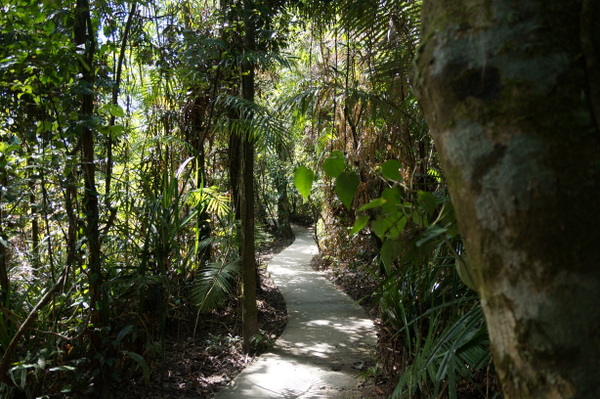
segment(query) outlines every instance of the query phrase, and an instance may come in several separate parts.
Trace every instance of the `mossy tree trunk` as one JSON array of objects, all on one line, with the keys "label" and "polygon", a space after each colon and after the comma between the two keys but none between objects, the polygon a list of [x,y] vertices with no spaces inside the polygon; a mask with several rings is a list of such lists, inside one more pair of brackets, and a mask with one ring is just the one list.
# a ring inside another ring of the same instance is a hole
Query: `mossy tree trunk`
[{"label": "mossy tree trunk", "polygon": [[587,0],[563,2],[502,0],[430,0],[423,3],[422,45],[417,56],[418,69],[414,83],[447,177],[469,260],[469,271],[476,285],[487,320],[495,364],[507,398],[600,398],[600,251],[598,247],[600,240],[600,132],[594,112],[599,86],[595,58],[599,55],[598,6]]}]

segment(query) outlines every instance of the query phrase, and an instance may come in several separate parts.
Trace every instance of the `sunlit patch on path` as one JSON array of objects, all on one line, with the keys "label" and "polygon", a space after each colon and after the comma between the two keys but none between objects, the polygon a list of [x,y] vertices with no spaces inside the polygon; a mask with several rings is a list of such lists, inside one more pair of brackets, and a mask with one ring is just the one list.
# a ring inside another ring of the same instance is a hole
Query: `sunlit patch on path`
[{"label": "sunlit patch on path", "polygon": [[287,302],[289,318],[286,329],[270,352],[261,356],[234,379],[231,385],[216,394],[215,399],[260,398],[342,398],[347,399],[360,398],[359,383],[357,366],[369,360],[375,346],[375,327],[362,308],[349,297],[337,289],[310,266],[310,259],[318,252],[310,231],[303,228],[295,228],[296,240],[291,246],[271,260],[268,269]]}]

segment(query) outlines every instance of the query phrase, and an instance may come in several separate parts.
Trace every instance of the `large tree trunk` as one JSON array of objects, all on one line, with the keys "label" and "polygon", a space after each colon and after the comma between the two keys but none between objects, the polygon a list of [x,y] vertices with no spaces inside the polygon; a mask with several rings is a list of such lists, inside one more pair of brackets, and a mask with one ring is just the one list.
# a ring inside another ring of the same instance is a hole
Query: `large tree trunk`
[{"label": "large tree trunk", "polygon": [[[586,70],[586,63],[593,66],[598,55],[598,6],[589,1],[499,0],[432,0],[424,2],[422,44],[417,59],[418,70],[415,85],[447,177],[469,260],[469,271],[477,287],[488,324],[494,360],[507,398],[600,398],[600,227],[600,134],[593,111],[598,99],[589,93],[598,93],[597,69]],[[582,16],[582,7],[588,8]]]}]

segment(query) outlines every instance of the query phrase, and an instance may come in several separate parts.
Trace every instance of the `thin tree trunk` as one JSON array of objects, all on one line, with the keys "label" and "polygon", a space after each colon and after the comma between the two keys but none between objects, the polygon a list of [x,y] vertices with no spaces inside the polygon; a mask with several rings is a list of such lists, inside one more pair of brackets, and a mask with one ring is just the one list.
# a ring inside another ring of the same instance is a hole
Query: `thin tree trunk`
[{"label": "thin tree trunk", "polygon": [[241,138],[239,134],[235,132],[230,133],[228,149],[229,171],[230,186],[232,191],[232,200],[234,208],[235,220],[240,220],[241,216],[240,209],[240,191],[241,157]]},{"label": "thin tree trunk", "polygon": [[33,268],[36,269],[39,267],[39,241],[40,233],[38,213],[38,205],[36,200],[35,189],[35,184],[32,177],[30,175],[30,180],[28,184],[30,192],[29,195],[30,221],[31,219],[31,249]]},{"label": "thin tree trunk", "polygon": [[291,222],[290,218],[291,214],[290,205],[288,194],[288,182],[286,178],[282,163],[278,159],[277,161],[281,168],[277,168],[273,177],[274,183],[278,193],[277,202],[277,226],[279,234],[286,240],[291,240],[295,237],[291,227]]},{"label": "thin tree trunk", "polygon": [[[242,333],[245,352],[251,352],[251,337],[258,334],[258,313],[256,301],[256,286],[257,278],[255,252],[254,231],[254,140],[250,128],[246,128],[241,141],[241,180],[240,184],[241,244],[242,292]],[[254,8],[252,1],[244,0],[245,15],[244,44],[245,51],[242,63],[241,76],[242,96],[245,100],[254,101],[254,66],[247,53],[254,50],[255,42],[255,28],[252,15]]]},{"label": "thin tree trunk", "polygon": [[[502,0],[431,0],[424,2],[422,44],[417,60],[416,89],[434,138],[449,185],[469,260],[468,270],[476,284],[487,321],[494,361],[507,398],[600,398],[600,250],[600,208],[597,203],[600,192],[600,132],[594,118],[593,105],[598,88],[592,77],[587,75],[581,40],[582,1],[563,2]],[[597,46],[600,39],[596,34],[587,46]]]},{"label": "thin tree trunk", "polygon": [[[211,114],[204,122],[207,126],[203,126],[203,121],[204,107],[200,106],[201,98],[197,98],[193,100],[192,106],[190,111],[191,133],[190,141],[197,152],[196,165],[197,171],[195,184],[197,188],[206,187],[206,167],[204,143],[208,135]],[[196,224],[197,232],[197,244],[210,236],[212,231],[207,210],[203,207],[197,218]],[[204,265],[211,261],[211,246],[209,244],[197,254],[197,259],[200,265]]]},{"label": "thin tree trunk", "polygon": [[[90,333],[93,348],[95,353],[90,354],[91,363],[99,372],[94,382],[96,392],[100,397],[104,397],[108,394],[106,381],[108,374],[106,368],[99,360],[97,354],[103,353],[105,349],[102,339],[98,331],[105,325],[107,311],[106,302],[103,297],[103,276],[101,268],[101,253],[99,223],[98,193],[96,188],[95,171],[94,132],[90,125],[94,109],[94,94],[82,94],[80,114],[83,120],[81,131],[81,159],[84,183],[83,202],[86,226],[85,230],[87,250],[88,280],[90,295],[90,308],[91,316],[90,320],[93,327]],[[80,70],[82,82],[91,90],[94,86],[94,62],[96,42],[90,12],[90,5],[88,0],[77,0],[75,15],[75,43],[85,50],[85,63],[80,63]]]},{"label": "thin tree trunk", "polygon": [[[0,305],[2,306],[6,305],[9,291],[8,264],[8,237],[3,227],[7,224],[5,220],[6,217],[2,207],[0,207]],[[6,170],[0,171],[0,184],[5,187],[8,187],[8,178]],[[5,156],[0,154],[0,160]]]}]

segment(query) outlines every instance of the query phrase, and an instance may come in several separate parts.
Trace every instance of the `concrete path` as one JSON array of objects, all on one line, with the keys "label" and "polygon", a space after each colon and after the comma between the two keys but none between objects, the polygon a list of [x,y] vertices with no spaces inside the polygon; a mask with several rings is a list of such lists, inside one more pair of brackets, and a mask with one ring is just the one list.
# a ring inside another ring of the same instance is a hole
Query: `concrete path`
[{"label": "concrete path", "polygon": [[286,300],[289,317],[286,329],[271,351],[262,355],[239,374],[230,385],[214,395],[216,399],[263,398],[298,398],[307,399],[326,398],[355,399],[362,398],[357,377],[362,364],[371,358],[376,342],[374,325],[361,307],[345,294],[337,289],[310,266],[310,260],[318,252],[311,232],[304,228],[296,227],[294,231],[296,238],[293,244],[271,260],[267,268]]}]

